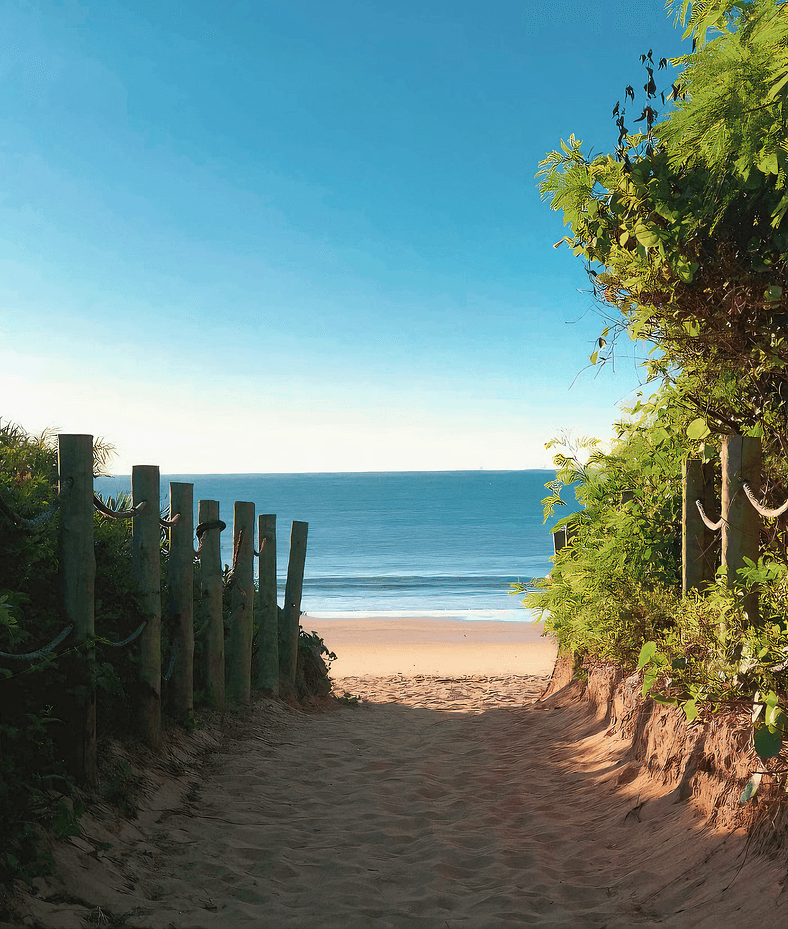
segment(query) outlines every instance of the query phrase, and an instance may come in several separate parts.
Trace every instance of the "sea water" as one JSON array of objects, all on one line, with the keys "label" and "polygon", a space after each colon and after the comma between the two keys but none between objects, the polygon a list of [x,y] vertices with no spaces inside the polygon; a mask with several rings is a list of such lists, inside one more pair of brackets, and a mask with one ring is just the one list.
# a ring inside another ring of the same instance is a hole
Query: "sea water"
[{"label": "sea water", "polygon": [[[544,525],[541,499],[548,495],[544,485],[556,476],[548,470],[421,472],[185,475],[162,475],[162,505],[167,505],[168,481],[194,483],[195,521],[198,499],[219,501],[221,517],[229,527],[222,534],[222,560],[226,565],[232,563],[232,522],[234,501],[254,502],[257,514],[277,514],[277,566],[281,604],[286,575],[291,521],[308,522],[307,556],[301,610],[314,617],[395,615],[526,621],[534,618],[511,592],[513,584],[545,576],[550,571],[553,546],[549,525]],[[107,496],[130,488],[130,477],[97,478],[95,490]],[[571,493],[553,521],[577,508]]]}]

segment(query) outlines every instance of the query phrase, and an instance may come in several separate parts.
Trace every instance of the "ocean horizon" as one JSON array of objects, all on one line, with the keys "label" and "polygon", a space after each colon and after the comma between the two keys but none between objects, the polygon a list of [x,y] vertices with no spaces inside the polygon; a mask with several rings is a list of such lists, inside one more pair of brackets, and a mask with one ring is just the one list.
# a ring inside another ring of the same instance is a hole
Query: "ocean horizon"
[{"label": "ocean horizon", "polygon": [[[383,615],[412,616],[461,620],[533,621],[533,612],[522,607],[519,596],[510,595],[511,585],[543,577],[550,571],[553,546],[549,527],[543,524],[541,499],[548,494],[544,485],[555,477],[555,470],[535,469],[518,471],[361,472],[277,474],[185,474],[161,475],[162,506],[168,505],[169,481],[194,483],[194,520],[199,500],[218,500],[221,518],[227,523],[221,546],[223,564],[232,564],[232,522],[234,501],[254,502],[256,514],[277,514],[277,573],[282,603],[292,520],[309,523],[302,611],[315,618],[372,618]],[[106,497],[131,488],[130,476],[96,478],[95,489]],[[563,509],[563,516],[577,507]]]}]

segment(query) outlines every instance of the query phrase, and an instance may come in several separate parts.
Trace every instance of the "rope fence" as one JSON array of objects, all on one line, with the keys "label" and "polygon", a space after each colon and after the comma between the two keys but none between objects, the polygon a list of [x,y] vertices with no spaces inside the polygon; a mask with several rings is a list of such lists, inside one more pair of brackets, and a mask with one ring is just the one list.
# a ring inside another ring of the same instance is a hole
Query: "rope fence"
[{"label": "rope fence", "polygon": [[54,502],[50,505],[40,514],[33,518],[25,518],[15,512],[3,499],[0,494],[0,510],[17,528],[35,532],[42,530],[62,505],[74,481],[65,481]]},{"label": "rope fence", "polygon": [[[93,489],[93,436],[58,435],[58,493],[53,502],[34,518],[21,517],[0,494],[0,516],[22,531],[41,531],[58,512],[59,558],[65,626],[53,640],[41,648],[22,654],[0,651],[0,660],[11,662],[36,662],[56,654],[76,656],[74,691],[77,695],[63,718],[73,736],[72,774],[81,782],[94,783],[98,772],[96,734],[96,683],[90,671],[97,647],[133,648],[140,681],[137,698],[140,735],[154,748],[160,743],[164,710],[177,719],[188,720],[193,710],[195,673],[200,675],[200,689],[217,709],[225,710],[225,680],[228,698],[237,706],[249,705],[253,654],[258,662],[256,686],[276,697],[281,685],[290,690],[295,686],[295,656],[283,645],[284,661],[280,669],[279,642],[298,642],[306,524],[301,522],[295,552],[291,544],[287,581],[287,609],[280,609],[277,602],[275,515],[259,516],[259,543],[255,546],[254,503],[235,503],[231,568],[222,570],[220,535],[227,527],[216,501],[199,500],[199,520],[193,530],[193,484],[170,482],[170,518],[164,518],[153,502],[160,500],[160,474],[157,466],[134,466],[129,507],[123,498],[103,500]],[[131,634],[118,640],[96,633],[95,570],[95,514],[105,519],[130,521],[131,574],[141,621]],[[167,594],[163,603],[161,578],[163,550],[168,557]],[[259,588],[261,605],[255,643],[255,596]],[[195,564],[200,566],[199,589],[195,589]],[[259,560],[259,584],[255,584],[254,563]],[[69,648],[56,652],[70,636]],[[195,653],[195,638],[201,642]]]},{"label": "rope fence", "polygon": [[[712,502],[712,482],[711,466],[694,459],[685,462],[683,482],[682,553],[682,576],[684,593],[692,589],[701,590],[716,578],[716,559],[710,559],[707,554],[719,545],[719,563],[732,586],[738,581],[738,572],[758,561],[761,548],[761,535],[764,530],[763,520],[775,520],[788,512],[788,500],[779,507],[770,508],[760,502],[762,466],[762,454],[760,438],[729,434],[723,440],[720,459],[721,483],[720,519],[715,523],[710,520],[704,508]],[[758,590],[750,590],[742,599],[742,608],[750,623],[757,624],[759,620]],[[717,542],[710,533],[718,533]]]},{"label": "rope fence", "polygon": [[69,624],[49,644],[35,651],[24,654],[17,654],[0,651],[0,657],[14,660],[35,661],[45,657],[53,652],[70,634],[75,626]]},{"label": "rope fence", "polygon": [[104,638],[97,639],[101,644],[116,647],[124,647],[126,646],[138,638],[144,630],[147,624],[147,620],[142,622],[137,629],[128,637],[120,641],[115,641]]},{"label": "rope fence", "polygon": [[756,511],[763,517],[767,519],[775,519],[782,515],[788,511],[788,501],[778,508],[770,509],[759,504],[748,483],[744,482],[742,488],[748,499]]},{"label": "rope fence", "polygon": [[715,532],[721,529],[724,524],[724,519],[721,517],[717,522],[713,523],[706,514],[702,503],[697,499],[695,503],[698,511],[704,524],[710,531]]},{"label": "rope fence", "polygon": [[103,515],[112,519],[123,520],[132,519],[138,515],[147,505],[147,501],[141,501],[129,510],[121,511],[111,509],[94,493],[93,500],[93,504],[96,510]]}]

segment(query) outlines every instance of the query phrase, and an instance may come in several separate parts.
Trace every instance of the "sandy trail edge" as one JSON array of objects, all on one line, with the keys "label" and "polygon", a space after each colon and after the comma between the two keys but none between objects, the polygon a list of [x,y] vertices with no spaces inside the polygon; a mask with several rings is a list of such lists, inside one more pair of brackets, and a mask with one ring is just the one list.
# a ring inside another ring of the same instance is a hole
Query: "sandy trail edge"
[{"label": "sandy trail edge", "polygon": [[754,925],[769,929],[786,925],[785,862],[748,855],[743,831],[720,830],[700,822],[691,803],[675,804],[663,783],[626,765],[630,741],[617,736],[572,684],[541,703],[533,702],[547,680],[535,677],[403,678],[397,675],[376,679],[359,677],[338,681],[339,690],[362,691],[363,703],[306,713],[260,697],[249,714],[175,740],[157,766],[139,774],[148,795],[135,822],[89,815],[83,836],[56,846],[57,865],[65,884],[43,879],[19,907],[26,924],[56,928],[100,924],[157,927],[423,927],[590,927],[662,926],[725,929]]}]

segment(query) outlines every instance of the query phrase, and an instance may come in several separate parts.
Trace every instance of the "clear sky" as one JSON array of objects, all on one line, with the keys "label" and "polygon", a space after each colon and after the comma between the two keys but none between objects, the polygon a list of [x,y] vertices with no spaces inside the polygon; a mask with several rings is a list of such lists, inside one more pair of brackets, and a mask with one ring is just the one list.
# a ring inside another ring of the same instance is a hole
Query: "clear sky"
[{"label": "clear sky", "polygon": [[0,415],[34,433],[46,427],[105,436],[119,451],[112,470],[128,474],[132,464],[159,464],[165,473],[518,468],[550,466],[544,443],[562,429],[607,437],[621,401],[631,400],[639,378],[632,349],[622,347],[615,368],[583,371],[602,325],[592,306],[582,262],[552,245],[564,234],[561,218],[540,201],[534,177],[538,161],[572,132],[596,150],[611,150],[618,135],[610,115],[626,86],[646,83],[638,56],[653,47],[655,59],[687,51],[658,0],[567,2],[451,0],[14,0],[0,3],[4,39],[0,60]]}]

